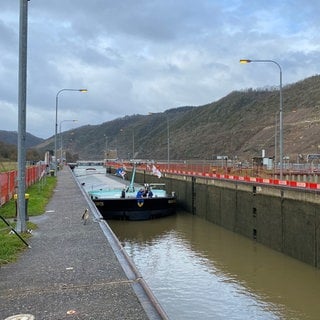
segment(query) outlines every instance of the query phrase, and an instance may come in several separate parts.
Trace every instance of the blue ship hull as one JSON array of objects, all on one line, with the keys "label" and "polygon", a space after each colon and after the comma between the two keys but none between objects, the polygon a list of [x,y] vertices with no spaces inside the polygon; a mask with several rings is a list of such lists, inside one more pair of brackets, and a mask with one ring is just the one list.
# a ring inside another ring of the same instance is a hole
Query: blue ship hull
[{"label": "blue ship hull", "polygon": [[145,220],[163,217],[175,214],[176,210],[176,196],[167,196],[169,197],[149,198],[138,198],[100,199],[92,199],[96,206],[100,212],[104,219],[111,219],[134,220]]}]

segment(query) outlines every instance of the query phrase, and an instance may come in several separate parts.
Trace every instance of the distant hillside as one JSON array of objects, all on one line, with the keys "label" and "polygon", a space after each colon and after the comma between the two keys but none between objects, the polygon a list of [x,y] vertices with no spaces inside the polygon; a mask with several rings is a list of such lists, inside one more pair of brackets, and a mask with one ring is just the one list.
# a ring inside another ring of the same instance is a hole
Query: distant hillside
[{"label": "distant hillside", "polygon": [[[218,101],[202,106],[170,109],[162,113],[155,113],[148,115],[138,115],[128,116],[93,126],[88,125],[68,131],[63,133],[63,144],[69,152],[81,159],[102,159],[106,157],[106,150],[116,150],[120,158],[132,158],[166,160],[168,155],[168,141],[169,143],[169,157],[173,160],[196,159],[211,159],[217,155],[226,155],[230,158],[249,160],[253,157],[261,155],[263,148],[266,152],[266,156],[273,157],[275,153],[275,144],[278,152],[279,146],[279,88],[268,88],[266,89],[250,89],[232,92]],[[295,161],[299,155],[306,155],[310,153],[320,153],[320,76],[316,75],[283,88],[284,142],[284,155]],[[53,138],[42,142],[38,147],[44,149],[53,150]]]},{"label": "distant hillside", "polygon": [[[14,131],[8,131],[0,130],[0,141],[11,145],[17,145],[18,137],[18,132]],[[39,138],[29,133],[27,133],[26,136],[26,148],[30,148],[40,144],[44,139]]]}]

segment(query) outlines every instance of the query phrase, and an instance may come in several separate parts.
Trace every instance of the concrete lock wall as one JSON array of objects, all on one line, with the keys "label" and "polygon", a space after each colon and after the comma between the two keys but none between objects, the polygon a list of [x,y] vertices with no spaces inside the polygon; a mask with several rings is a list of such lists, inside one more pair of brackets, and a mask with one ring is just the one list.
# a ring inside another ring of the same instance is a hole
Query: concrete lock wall
[{"label": "concrete lock wall", "polygon": [[[318,268],[320,267],[320,194],[303,190],[296,190],[244,183],[237,181],[231,181],[216,180],[199,177],[184,176],[168,174],[160,180],[166,184],[168,191],[175,191],[180,207],[189,212],[234,232],[241,234],[273,249],[295,258]],[[144,173],[136,173],[136,182],[161,182],[158,178]]]}]

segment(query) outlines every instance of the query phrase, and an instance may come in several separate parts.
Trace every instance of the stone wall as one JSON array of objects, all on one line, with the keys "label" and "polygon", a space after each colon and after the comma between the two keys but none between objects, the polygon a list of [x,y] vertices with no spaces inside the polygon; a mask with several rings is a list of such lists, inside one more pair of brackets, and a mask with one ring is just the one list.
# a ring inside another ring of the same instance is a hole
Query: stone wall
[{"label": "stone wall", "polygon": [[273,249],[295,258],[320,269],[320,195],[314,191],[298,190],[271,186],[257,185],[235,181],[214,180],[205,178],[167,174],[160,181],[157,177],[149,175],[145,172],[136,172],[136,182],[165,182],[168,191],[176,191],[178,203],[183,209],[189,212],[234,232],[241,234]]}]

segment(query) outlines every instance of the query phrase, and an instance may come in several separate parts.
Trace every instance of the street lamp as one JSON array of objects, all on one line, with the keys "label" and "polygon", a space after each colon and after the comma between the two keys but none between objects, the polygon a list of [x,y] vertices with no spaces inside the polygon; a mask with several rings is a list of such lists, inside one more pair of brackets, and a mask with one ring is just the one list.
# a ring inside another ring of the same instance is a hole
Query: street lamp
[{"label": "street lamp", "polygon": [[63,144],[62,133],[61,126],[62,128],[62,123],[67,122],[77,122],[77,120],[62,120],[59,125],[59,129],[60,143],[60,149],[61,147],[60,152],[61,150],[60,156],[60,160],[62,160],[63,154]]},{"label": "street lamp", "polygon": [[24,0],[20,0],[20,11],[19,34],[19,63],[18,82],[19,86],[18,91],[18,201],[17,206],[18,212],[18,216],[16,229],[20,232],[26,232],[26,216],[25,195],[26,157],[26,108],[27,86],[27,52],[28,18],[28,1]]},{"label": "street lamp", "polygon": [[136,158],[135,157],[135,136],[134,127],[132,130],[132,159]]},{"label": "street lamp", "polygon": [[167,168],[169,171],[170,167],[170,136],[169,119],[167,115],[167,117],[167,144]]},{"label": "street lamp", "polygon": [[[170,133],[169,118],[167,113],[166,115],[167,131],[167,169],[171,168],[170,167]],[[151,115],[154,113],[150,112],[149,111],[149,115]]]},{"label": "street lamp", "polygon": [[240,63],[244,64],[253,62],[264,63],[272,63],[278,66],[280,74],[280,83],[279,87],[280,97],[280,101],[279,122],[280,132],[279,141],[279,147],[280,167],[280,180],[284,179],[283,178],[283,109],[282,88],[282,71],[281,67],[279,63],[273,60],[256,60],[242,59],[241,58]]},{"label": "street lamp", "polygon": [[58,102],[59,94],[64,91],[73,91],[86,92],[89,90],[85,89],[69,89],[66,88],[59,90],[56,95],[56,102],[55,119],[55,133],[54,142],[55,148],[54,152],[55,158],[55,177],[57,174],[57,138],[58,120]]},{"label": "street lamp", "polygon": [[108,137],[105,133],[104,135],[105,139],[105,158],[108,159]]}]

